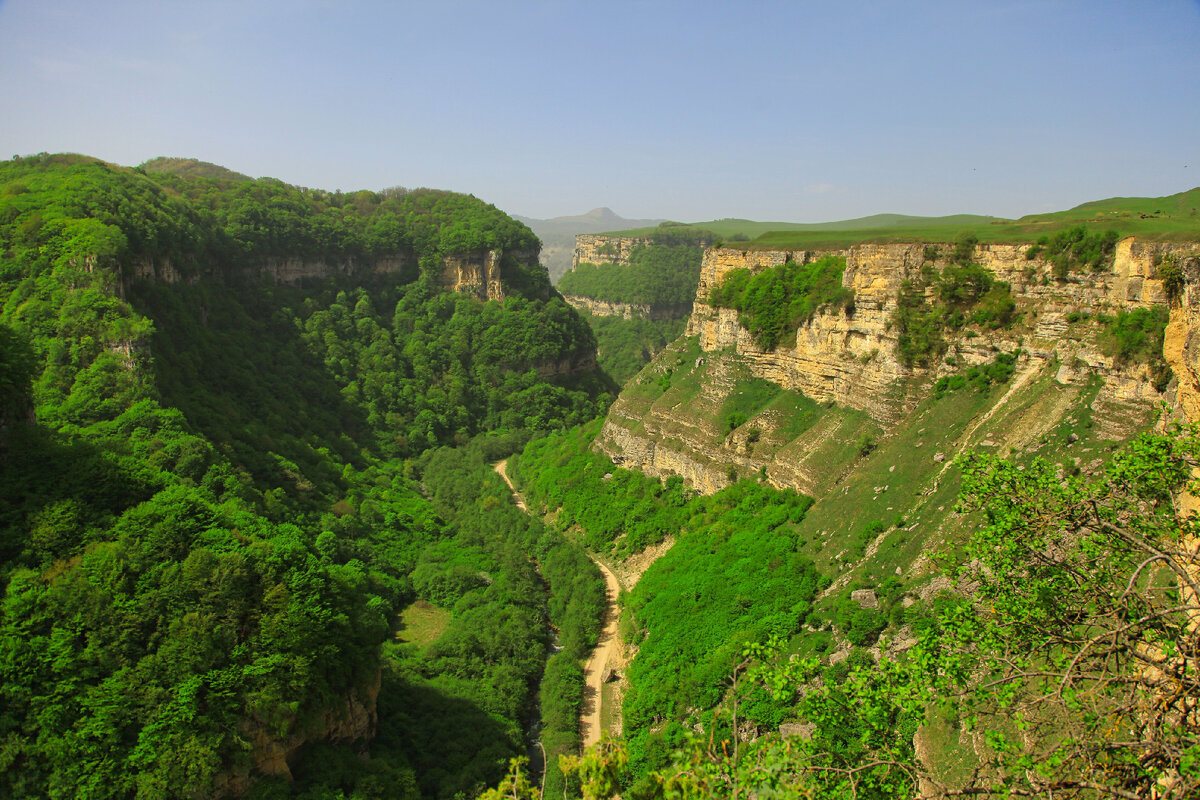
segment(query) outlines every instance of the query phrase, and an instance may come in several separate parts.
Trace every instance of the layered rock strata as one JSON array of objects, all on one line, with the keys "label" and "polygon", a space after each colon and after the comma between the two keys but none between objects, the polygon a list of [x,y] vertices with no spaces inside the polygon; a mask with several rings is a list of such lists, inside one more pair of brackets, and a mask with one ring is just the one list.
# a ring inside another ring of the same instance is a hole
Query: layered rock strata
[{"label": "layered rock strata", "polygon": [[[1098,273],[1072,273],[1067,281],[1054,280],[1049,261],[1025,258],[1028,245],[980,245],[974,259],[1012,287],[1021,321],[1010,330],[968,332],[951,337],[945,362],[923,368],[906,366],[897,355],[897,333],[889,324],[902,282],[917,278],[926,256],[925,244],[868,244],[837,252],[847,259],[842,284],[856,293],[852,311],[826,311],[799,328],[794,339],[769,352],[757,346],[734,310],[709,306],[707,296],[731,269],[747,268],[755,272],[793,260],[806,262],[826,253],[795,251],[745,251],[730,247],[710,248],[704,254],[698,293],[686,334],[694,338],[709,361],[699,395],[685,408],[646,407],[622,397],[613,407],[596,445],[620,463],[657,475],[678,474],[701,491],[713,491],[728,483],[734,473],[769,467],[773,483],[811,491],[814,465],[803,465],[814,449],[802,441],[772,448],[774,453],[751,454],[746,433],[728,434],[702,422],[706,413],[714,413],[729,396],[715,370],[715,361],[735,363],[750,374],[818,401],[864,412],[885,431],[896,423],[927,393],[930,379],[993,360],[998,352],[1022,351],[1020,366],[1024,372],[1052,370],[1059,385],[1079,385],[1097,376],[1104,380],[1094,404],[1118,428],[1124,407],[1145,408],[1161,400],[1145,364],[1121,364],[1100,346],[1097,326],[1077,323],[1078,315],[1112,312],[1167,303],[1168,297],[1155,265],[1169,257],[1193,265],[1196,244],[1147,243],[1128,238],[1118,243],[1112,268]],[[1180,308],[1167,343],[1179,352],[1173,363],[1200,364],[1200,323]],[[1200,406],[1200,383],[1194,367],[1178,366],[1179,384],[1190,383],[1194,404]],[[832,431],[810,431],[805,437],[845,435]]]},{"label": "layered rock strata", "polygon": [[612,303],[584,296],[570,295],[563,295],[563,299],[574,308],[587,311],[596,316],[617,316],[626,319],[642,318],[654,321],[683,318],[689,316],[692,306],[657,306],[646,304]]},{"label": "layered rock strata", "polygon": [[[496,250],[484,250],[443,256],[441,270],[436,277],[438,284],[453,291],[470,294],[482,300],[504,300],[502,263],[510,259],[525,263],[537,263],[537,252],[504,253]],[[297,284],[307,279],[368,274],[389,274],[417,270],[417,262],[411,255],[402,253],[360,261],[349,259],[334,262],[296,257],[268,258],[255,271],[278,284]],[[181,270],[169,258],[156,261],[145,260],[137,261],[123,279],[146,279],[174,283],[193,281],[201,277],[218,277]]]},{"label": "layered rock strata", "polygon": [[572,269],[577,268],[580,263],[623,265],[627,265],[634,248],[651,243],[647,237],[629,237],[605,234],[578,234],[576,238],[575,249],[572,260]]}]

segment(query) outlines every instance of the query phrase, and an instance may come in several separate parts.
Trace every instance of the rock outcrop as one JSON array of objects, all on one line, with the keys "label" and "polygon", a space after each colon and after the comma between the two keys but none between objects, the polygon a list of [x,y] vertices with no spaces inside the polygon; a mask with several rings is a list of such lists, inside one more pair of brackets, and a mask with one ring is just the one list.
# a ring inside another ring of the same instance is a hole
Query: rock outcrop
[{"label": "rock outcrop", "polygon": [[613,303],[582,296],[564,294],[563,299],[574,308],[584,310],[596,316],[617,316],[627,319],[642,318],[655,321],[673,319],[680,319],[689,315],[691,311],[691,306],[654,306],[646,304]]},{"label": "rock outcrop", "polygon": [[[334,262],[299,257],[269,258],[250,271],[268,278],[276,284],[296,284],[305,280],[337,276],[410,272],[416,275],[417,261],[411,254],[398,253],[361,261],[350,259]],[[438,284],[448,289],[473,295],[482,300],[504,300],[502,263],[510,259],[525,263],[537,263],[537,252],[505,253],[497,250],[484,250],[443,256],[441,272],[436,276]],[[135,263],[123,279],[144,279],[175,283],[192,281],[204,277],[218,277],[214,274],[181,269],[170,258],[154,261],[144,259]]]},{"label": "rock outcrop", "polygon": [[572,269],[578,268],[579,263],[627,265],[634,248],[651,243],[648,237],[630,237],[605,234],[578,234],[576,238],[575,250],[572,261]]},{"label": "rock outcrop", "polygon": [[[596,445],[620,463],[656,475],[676,474],[701,491],[718,490],[736,475],[767,469],[773,483],[811,492],[816,464],[801,464],[815,453],[811,445],[750,442],[748,432],[723,430],[714,416],[747,373],[817,401],[863,412],[885,432],[903,418],[927,392],[931,379],[993,360],[997,352],[1021,350],[1023,371],[1051,370],[1060,385],[1081,385],[1097,377],[1103,381],[1093,405],[1104,409],[1097,421],[1119,429],[1124,408],[1146,409],[1162,399],[1145,364],[1124,364],[1105,352],[1099,340],[1099,325],[1078,323],[1081,316],[1167,303],[1167,294],[1155,266],[1166,258],[1183,259],[1194,273],[1196,244],[1147,243],[1128,238],[1118,243],[1112,269],[1094,273],[1072,273],[1066,281],[1054,280],[1049,262],[1026,258],[1027,245],[980,245],[974,259],[1012,287],[1021,320],[1010,330],[968,332],[951,338],[946,362],[922,368],[906,366],[897,354],[897,333],[889,324],[902,282],[916,277],[926,260],[924,244],[866,244],[838,252],[847,259],[842,284],[855,292],[853,309],[821,312],[798,330],[794,339],[769,352],[759,347],[738,320],[737,311],[707,305],[707,296],[729,270],[742,267],[757,271],[792,260],[806,262],[825,253],[708,248],[704,256],[698,293],[686,334],[696,340],[701,356],[691,365],[674,350],[663,357],[680,359],[678,364],[651,363],[644,375],[668,376],[673,369],[693,369],[707,360],[697,393],[684,408],[640,402],[636,391],[617,400]],[[1179,353],[1171,359],[1179,378],[1181,403],[1192,403],[1200,417],[1200,326],[1200,300],[1193,301],[1190,288],[1173,319],[1167,345]],[[817,429],[806,436],[844,437],[836,431]]]},{"label": "rock outcrop", "polygon": [[293,724],[281,726],[291,729],[286,733],[279,734],[280,724],[251,719],[245,720],[241,725],[241,734],[251,745],[251,763],[241,770],[227,772],[217,776],[214,782],[217,795],[240,797],[248,791],[255,777],[272,776],[291,781],[295,755],[307,743],[317,741],[363,743],[362,752],[366,753],[366,744],[374,735],[377,722],[377,700],[381,685],[382,673],[377,671],[370,683],[351,691],[343,704],[331,707],[320,713],[308,724],[298,728]]}]

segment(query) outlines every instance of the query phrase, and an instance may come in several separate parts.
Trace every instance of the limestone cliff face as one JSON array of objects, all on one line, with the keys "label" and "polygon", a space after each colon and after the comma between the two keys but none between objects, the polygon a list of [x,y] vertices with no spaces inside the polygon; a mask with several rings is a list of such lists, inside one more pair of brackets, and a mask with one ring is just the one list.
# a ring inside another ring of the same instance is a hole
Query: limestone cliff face
[{"label": "limestone cliff face", "polygon": [[[655,474],[679,474],[695,487],[710,492],[728,483],[731,472],[769,468],[774,483],[812,491],[814,465],[802,466],[811,447],[784,444],[768,454],[762,446],[751,456],[745,434],[725,436],[704,416],[717,413],[737,384],[738,370],[819,401],[863,412],[885,431],[899,421],[928,391],[929,380],[968,366],[993,361],[996,352],[1022,349],[1022,370],[1052,370],[1059,385],[1082,385],[1097,376],[1104,380],[1095,403],[1109,410],[1103,418],[1119,428],[1122,407],[1145,408],[1164,398],[1154,387],[1145,364],[1122,365],[1101,350],[1096,325],[1071,324],[1067,316],[1077,312],[1105,313],[1168,302],[1155,266],[1164,256],[1196,253],[1196,244],[1143,243],[1130,238],[1119,242],[1112,269],[1099,273],[1072,274],[1067,282],[1054,281],[1049,262],[1024,257],[1029,245],[980,245],[974,259],[1011,285],[1022,319],[1012,330],[962,334],[951,340],[946,362],[926,368],[907,368],[896,354],[897,333],[888,327],[902,281],[915,277],[924,260],[924,244],[864,244],[839,253],[848,260],[842,282],[856,293],[852,312],[821,312],[798,330],[795,339],[770,352],[757,347],[733,310],[711,307],[705,300],[727,271],[742,267],[757,271],[792,260],[807,261],[825,253],[710,248],[705,252],[697,297],[686,333],[697,340],[705,372],[700,391],[685,408],[666,408],[622,396],[612,409],[596,446],[622,463]],[[1173,359],[1180,386],[1181,402],[1192,402],[1200,419],[1200,302],[1187,293],[1176,314],[1168,345],[1181,353]],[[724,378],[718,362],[738,366]],[[667,373],[660,361],[646,368]]]},{"label": "limestone cliff face", "polygon": [[[493,249],[443,256],[441,271],[437,277],[438,283],[451,290],[471,294],[482,300],[502,300],[504,296],[502,285],[502,263],[509,258],[524,263],[537,263],[537,252],[504,253]],[[350,259],[334,262],[293,257],[267,259],[256,268],[257,273],[267,277],[277,284],[296,284],[306,279],[367,274],[386,274],[417,270],[416,259],[410,254],[399,253],[362,261]],[[192,281],[202,277],[217,277],[215,272],[183,271],[169,259],[154,261],[142,259],[126,271],[125,278],[149,279],[172,283]]]},{"label": "limestone cliff face", "polygon": [[572,269],[578,268],[579,263],[627,265],[631,254],[636,247],[648,244],[650,240],[645,237],[626,237],[603,234],[578,234],[576,238],[576,243],[572,263]]},{"label": "limestone cliff face", "polygon": [[564,294],[563,299],[574,308],[584,310],[596,316],[618,316],[625,319],[642,318],[652,320],[680,319],[689,315],[691,311],[691,306],[654,306],[647,304],[612,303],[588,297]]},{"label": "limestone cliff face", "polygon": [[[1164,356],[1175,375],[1173,407],[1186,422],[1200,423],[1200,254],[1188,257],[1181,257],[1176,261],[1182,269],[1183,287],[1172,304],[1170,320],[1164,336]],[[1186,492],[1181,498],[1182,510],[1200,512],[1200,498]]]},{"label": "limestone cliff face", "polygon": [[381,673],[377,672],[371,682],[352,691],[342,705],[328,708],[302,729],[295,728],[284,734],[277,733],[278,726],[254,719],[245,720],[241,725],[241,734],[252,745],[251,754],[252,763],[247,769],[220,774],[215,781],[216,795],[240,797],[248,791],[255,777],[276,776],[291,781],[295,755],[307,743],[317,741],[342,742],[361,742],[365,753],[366,744],[374,734],[377,721],[377,699],[381,685]]},{"label": "limestone cliff face", "polygon": [[438,280],[441,285],[454,291],[468,293],[484,300],[502,300],[500,260],[501,255],[498,251],[490,251],[447,256],[443,259],[444,267]]}]

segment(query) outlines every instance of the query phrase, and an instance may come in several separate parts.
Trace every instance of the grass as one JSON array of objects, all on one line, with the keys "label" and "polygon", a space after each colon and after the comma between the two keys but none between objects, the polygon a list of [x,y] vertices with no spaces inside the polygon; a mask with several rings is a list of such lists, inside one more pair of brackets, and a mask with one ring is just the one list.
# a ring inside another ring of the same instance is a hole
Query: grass
[{"label": "grass", "polygon": [[820,404],[799,392],[788,390],[780,390],[774,398],[762,408],[762,412],[774,412],[783,423],[773,431],[773,436],[785,442],[790,442],[811,428],[820,418],[824,409]]},{"label": "grass", "polygon": [[402,611],[400,617],[400,627],[396,634],[397,640],[414,644],[424,648],[438,639],[451,620],[451,613],[431,604],[424,600],[417,600]]},{"label": "grass", "polygon": [[757,377],[749,377],[738,382],[738,388],[727,397],[718,414],[718,418],[723,425],[723,431],[727,433],[743,425],[777,397],[783,390],[778,385]]},{"label": "grass", "polygon": [[[728,238],[742,236],[753,238],[772,231],[838,231],[889,228],[902,228],[933,225],[966,226],[985,224],[997,218],[977,215],[956,215],[945,217],[925,217],[896,214],[878,214],[866,217],[822,223],[764,222],[732,218],[674,226],[672,228],[706,231]],[[635,236],[646,235],[662,228],[660,227],[641,228],[618,232],[622,235]]]},{"label": "grass", "polygon": [[[1121,234],[1161,240],[1188,240],[1200,237],[1200,191],[1199,187],[1179,194],[1156,198],[1112,198],[1086,203],[1064,211],[1024,216],[1016,220],[968,215],[941,217],[916,217],[888,214],[829,223],[805,224],[726,219],[686,226],[711,231],[727,238],[726,245],[750,250],[783,249],[840,249],[863,243],[953,242],[960,233],[973,231],[981,243],[1026,243],[1079,224],[1101,231],[1112,229]],[[648,228],[619,233],[632,236],[645,234],[655,229]],[[732,241],[733,236],[746,236],[750,241]]]}]

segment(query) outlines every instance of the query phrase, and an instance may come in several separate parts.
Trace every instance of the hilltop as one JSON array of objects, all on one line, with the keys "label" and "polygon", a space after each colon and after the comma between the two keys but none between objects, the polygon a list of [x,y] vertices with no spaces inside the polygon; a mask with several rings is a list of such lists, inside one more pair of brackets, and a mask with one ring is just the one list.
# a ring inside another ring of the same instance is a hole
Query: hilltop
[{"label": "hilltop", "polygon": [[663,220],[624,219],[607,207],[600,207],[581,215],[556,217],[549,219],[537,219],[514,214],[513,218],[529,226],[542,242],[541,262],[546,266],[552,282],[556,282],[558,278],[570,268],[577,234],[593,233],[622,228],[634,228],[658,225]]},{"label": "hilltop", "polygon": [[[1200,225],[1200,187],[1176,194],[1157,198],[1121,197],[1085,203],[1065,211],[1028,215],[1015,220],[967,214],[933,217],[886,214],[822,223],[761,222],[738,219],[726,219],[692,223],[665,223],[670,227],[710,232],[742,249],[819,249],[842,248],[864,243],[953,242],[961,233],[970,232],[980,241],[1002,243],[1029,242],[1079,224],[1116,230],[1123,235],[1137,235],[1158,240],[1189,240]],[[655,228],[643,226],[610,232],[614,235],[634,238],[649,235]]]},{"label": "hilltop", "polygon": [[197,177],[236,181],[253,181],[251,177],[234,171],[222,166],[192,158],[157,157],[144,162],[138,167],[147,172],[165,173],[185,177]]}]

